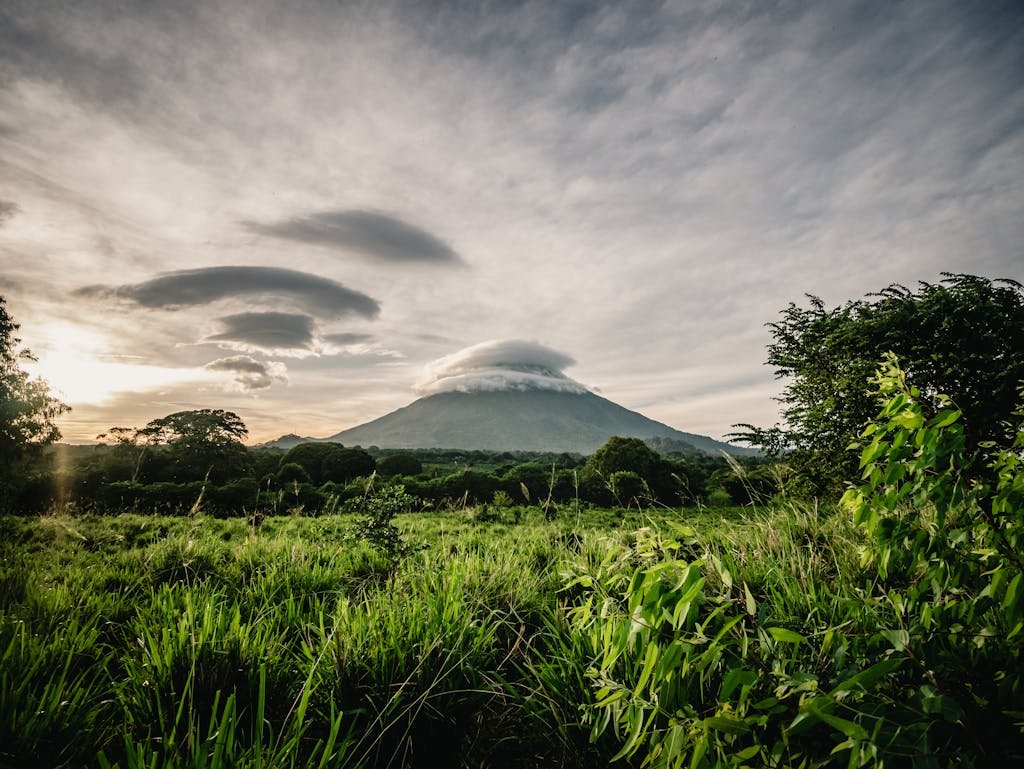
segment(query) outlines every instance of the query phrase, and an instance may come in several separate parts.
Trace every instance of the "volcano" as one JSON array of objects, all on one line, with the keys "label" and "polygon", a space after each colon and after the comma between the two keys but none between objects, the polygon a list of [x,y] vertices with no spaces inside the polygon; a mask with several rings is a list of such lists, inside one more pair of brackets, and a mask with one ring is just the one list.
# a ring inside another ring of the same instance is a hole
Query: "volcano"
[{"label": "volcano", "polygon": [[677,430],[590,392],[563,392],[547,389],[512,389],[468,392],[443,392],[427,396],[372,421],[333,435],[325,440],[347,445],[376,446],[383,448],[441,448],[471,450],[591,453],[613,436],[666,439],[674,449],[690,453],[747,455],[755,452],[706,437]]},{"label": "volcano", "polygon": [[[662,452],[747,455],[758,453],[753,449],[736,447],[707,437],[679,431],[595,394],[591,389],[567,376],[563,370],[574,363],[570,356],[530,340],[491,340],[467,348],[429,363],[416,389],[423,397],[396,411],[321,440],[353,445],[414,449],[436,448],[468,450],[592,453],[613,436],[642,438]],[[287,449],[307,439],[289,434],[269,444]]]}]

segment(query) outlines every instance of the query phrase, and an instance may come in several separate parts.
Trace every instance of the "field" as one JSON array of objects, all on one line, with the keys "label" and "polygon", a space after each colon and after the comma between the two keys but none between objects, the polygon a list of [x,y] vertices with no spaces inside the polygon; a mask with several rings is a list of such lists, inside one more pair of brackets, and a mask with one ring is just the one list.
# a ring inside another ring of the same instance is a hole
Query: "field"
[{"label": "field", "polygon": [[535,508],[474,508],[403,514],[396,518],[407,554],[391,557],[371,540],[353,538],[353,516],[214,519],[206,516],[52,516],[0,519],[3,558],[0,587],[0,766],[134,767],[600,766],[623,750],[622,766],[673,755],[672,739],[701,753],[694,765],[858,765],[889,749],[902,761],[937,750],[968,750],[982,766],[989,749],[1010,760],[1015,730],[995,716],[980,732],[969,709],[939,688],[922,698],[913,664],[897,654],[904,619],[872,565],[860,558],[864,540],[843,512],[779,505],[767,510],[560,510],[553,521]]}]

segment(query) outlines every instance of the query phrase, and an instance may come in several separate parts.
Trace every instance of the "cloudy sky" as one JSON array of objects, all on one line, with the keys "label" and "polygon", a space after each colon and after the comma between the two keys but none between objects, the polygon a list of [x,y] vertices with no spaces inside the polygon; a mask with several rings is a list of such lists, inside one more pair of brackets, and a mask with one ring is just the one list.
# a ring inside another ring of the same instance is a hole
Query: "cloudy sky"
[{"label": "cloudy sky", "polygon": [[765,365],[766,324],[809,291],[834,305],[896,282],[936,281],[944,270],[1024,280],[1024,14],[1017,2],[526,2],[340,2],[327,0],[191,2],[0,0],[0,292],[40,361],[35,367],[75,408],[61,423],[67,440],[87,440],[113,425],[137,425],[180,409],[216,407],[237,411],[258,442],[287,432],[323,436],[368,420],[464,374],[465,348],[492,340],[521,353],[520,374],[540,368],[682,430],[720,436],[735,422],[773,423],[779,384]]}]

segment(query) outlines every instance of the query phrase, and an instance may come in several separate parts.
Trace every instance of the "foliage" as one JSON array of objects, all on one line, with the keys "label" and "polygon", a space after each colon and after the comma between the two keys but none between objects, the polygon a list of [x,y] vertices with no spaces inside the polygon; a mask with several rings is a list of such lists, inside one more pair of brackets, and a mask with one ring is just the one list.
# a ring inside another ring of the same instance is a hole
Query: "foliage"
[{"label": "foliage", "polygon": [[[1017,431],[1012,446],[998,451],[985,480],[973,471],[958,411],[946,396],[935,395],[929,409],[890,356],[876,379],[884,403],[879,419],[863,432],[869,442],[861,451],[862,484],[846,493],[843,503],[876,542],[864,566],[877,565],[880,580],[870,593],[845,596],[831,619],[820,604],[804,615],[778,612],[787,603],[799,603],[792,585],[757,598],[757,586],[736,579],[740,561],[727,554],[699,548],[694,529],[674,525],[677,538],[667,539],[650,530],[638,532],[636,543],[576,572],[566,588],[581,595],[570,614],[571,630],[587,638],[594,692],[585,714],[595,739],[612,732],[620,746],[617,758],[639,756],[645,766],[884,766],[904,759],[915,765],[953,765],[975,755],[979,764],[1020,761],[1024,690],[1024,594],[1020,551],[1024,540],[1024,426]],[[807,629],[815,617],[827,623]]]},{"label": "foliage", "polygon": [[644,500],[650,499],[651,493],[644,480],[637,472],[626,470],[613,472],[609,479],[609,489],[620,505],[642,507]]},{"label": "foliage", "polygon": [[282,464],[276,475],[276,480],[280,483],[286,483],[293,482],[306,483],[310,481],[310,476],[306,469],[303,465],[296,462],[287,462]]},{"label": "foliage", "polygon": [[52,395],[48,384],[40,378],[30,378],[28,373],[22,369],[22,363],[36,360],[28,349],[18,349],[21,340],[15,335],[20,327],[7,312],[5,299],[0,295],[0,510],[9,507],[17,500],[16,491],[26,472],[26,460],[38,458],[40,448],[59,440],[60,433],[54,421],[59,416],[69,410],[68,406]]},{"label": "foliage", "polygon": [[598,480],[610,491],[611,476],[619,472],[632,472],[645,483],[652,492],[651,496],[666,502],[672,501],[678,502],[677,488],[679,484],[673,477],[673,465],[640,439],[614,436],[589,457],[584,467],[583,474],[585,480]]},{"label": "foliage", "polygon": [[[995,738],[1012,729],[1024,707],[1024,465],[1024,424],[1018,426],[1012,445],[997,450],[987,467],[974,469],[979,460],[969,448],[958,406],[945,395],[927,396],[908,382],[894,355],[888,356],[877,378],[884,404],[878,418],[861,433],[867,443],[861,453],[862,484],[846,492],[842,501],[875,540],[874,560],[882,578],[906,574],[913,582],[890,596],[899,603],[902,623],[895,640],[897,647],[914,661],[931,688],[933,700],[926,716],[940,724],[952,714],[979,735]],[[991,675],[976,681],[964,676],[964,668],[988,670]]]},{"label": "foliage", "polygon": [[394,521],[395,515],[411,510],[418,500],[406,493],[404,485],[394,484],[368,490],[364,496],[356,501],[355,508],[363,514],[352,527],[350,536],[364,541],[384,556],[392,572],[401,560],[425,546],[420,544],[413,544],[405,540]]},{"label": "foliage", "polygon": [[380,458],[376,463],[376,469],[379,475],[386,477],[397,476],[416,476],[423,472],[423,466],[420,460],[410,454],[393,454]]},{"label": "foliage", "polygon": [[338,443],[328,442],[306,442],[298,445],[289,450],[279,461],[282,467],[288,464],[297,464],[304,468],[310,480],[318,484],[328,482],[344,483],[358,477],[368,477],[375,471],[375,460],[365,451],[358,448],[347,448]]},{"label": "foliage", "polygon": [[359,448],[349,448],[337,446],[336,450],[324,456],[321,466],[320,482],[347,482],[357,478],[372,476],[375,472],[376,462],[367,452]]},{"label": "foliage", "polygon": [[[142,480],[143,475],[150,475],[146,480],[173,481],[192,481],[208,479],[215,482],[227,480],[243,471],[247,461],[247,452],[241,440],[247,435],[247,427],[236,413],[219,409],[202,409],[176,412],[151,421],[141,428],[114,427],[97,437],[102,440],[112,440],[119,453],[132,457],[133,470],[131,481]],[[148,473],[142,472],[144,460],[149,460]]]},{"label": "foliage", "polygon": [[797,473],[790,485],[814,493],[842,490],[842,484],[856,473],[856,460],[845,449],[876,412],[873,396],[867,384],[884,352],[894,351],[919,389],[926,394],[946,393],[961,409],[966,450],[970,453],[991,440],[1005,447],[1013,438],[1006,424],[1016,403],[1018,383],[1024,379],[1024,287],[1014,281],[947,273],[939,284],[922,283],[916,292],[895,284],[865,298],[828,310],[821,299],[810,295],[807,309],[791,303],[778,321],[769,324],[774,340],[768,349],[768,363],[775,367],[776,376],[790,378],[780,399],[786,426],[767,429],[738,424],[747,431],[733,435],[783,459]]}]

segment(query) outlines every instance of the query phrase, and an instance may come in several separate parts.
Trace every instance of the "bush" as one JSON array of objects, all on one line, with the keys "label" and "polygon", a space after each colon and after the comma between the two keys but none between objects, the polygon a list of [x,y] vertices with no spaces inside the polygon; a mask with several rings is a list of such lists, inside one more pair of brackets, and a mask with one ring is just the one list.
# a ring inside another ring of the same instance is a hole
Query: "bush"
[{"label": "bush", "polygon": [[285,485],[292,482],[305,483],[309,483],[311,479],[311,475],[303,465],[295,462],[291,462],[282,464],[275,477],[278,484]]},{"label": "bush", "polygon": [[696,532],[676,524],[677,541],[647,529],[637,532],[635,544],[578,573],[565,589],[579,598],[569,618],[594,688],[583,713],[595,740],[613,733],[622,745],[617,758],[643,757],[643,763],[678,769],[684,766],[955,766],[971,755],[982,765],[1021,761],[1021,715],[1024,707],[1024,425],[988,466],[980,467],[965,438],[960,412],[947,397],[924,398],[890,357],[876,379],[884,402],[879,418],[864,431],[860,463],[863,482],[845,493],[843,504],[874,541],[865,556],[878,568],[878,579],[866,594],[836,602],[829,625],[826,604],[811,596],[813,611],[780,624],[772,603],[802,595],[815,583],[796,570],[789,586],[777,585],[763,597],[733,577],[739,567],[727,554],[695,550]]},{"label": "bush", "polygon": [[389,564],[389,571],[393,571],[401,560],[426,546],[413,544],[406,541],[393,521],[395,514],[410,511],[417,503],[416,498],[406,493],[403,485],[389,485],[374,490],[353,502],[350,506],[362,513],[362,517],[358,519],[349,532],[350,537],[364,541],[384,556]]},{"label": "bush", "polygon": [[616,471],[609,477],[609,486],[612,493],[616,498],[619,504],[626,507],[633,506],[641,507],[644,500],[649,500],[651,496],[650,491],[643,479],[638,473],[631,471]]},{"label": "bush", "polygon": [[383,477],[402,476],[416,476],[423,472],[422,462],[414,456],[406,454],[394,454],[377,460],[376,467],[377,473]]}]

